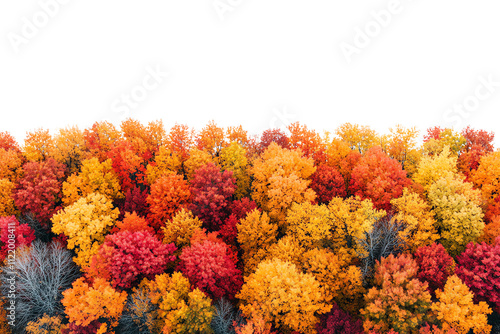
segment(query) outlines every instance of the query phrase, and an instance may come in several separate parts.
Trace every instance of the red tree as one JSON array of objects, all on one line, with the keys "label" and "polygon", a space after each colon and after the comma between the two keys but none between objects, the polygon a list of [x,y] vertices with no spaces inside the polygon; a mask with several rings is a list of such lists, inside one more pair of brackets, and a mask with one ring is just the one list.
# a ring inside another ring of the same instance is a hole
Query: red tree
[{"label": "red tree", "polygon": [[415,254],[415,259],[419,267],[417,274],[417,276],[422,282],[427,281],[428,283],[429,291],[434,295],[435,290],[439,289],[443,290],[445,284],[448,277],[454,273],[454,260],[448,253],[444,247],[440,244],[435,243],[431,245],[418,248]]},{"label": "red tree", "polygon": [[7,256],[9,250],[13,250],[21,246],[30,246],[33,241],[34,241],[35,237],[34,231],[26,224],[20,225],[18,220],[13,215],[8,217],[0,217],[0,261],[3,261]]},{"label": "red tree", "polygon": [[321,316],[320,322],[316,327],[318,334],[361,334],[365,333],[363,327],[363,322],[360,320],[356,320],[352,318],[349,314],[338,307],[337,304],[333,304],[332,308],[330,312]]},{"label": "red tree", "polygon": [[424,142],[426,142],[432,139],[439,140],[442,132],[445,130],[440,127],[436,126],[427,129],[427,134],[424,135]]},{"label": "red tree", "polygon": [[347,195],[353,195],[349,193],[349,186],[353,169],[355,168],[362,156],[358,151],[352,151],[348,153],[348,154],[345,158],[340,161],[340,167],[339,171],[342,175],[344,179],[345,183],[345,186],[348,193]]},{"label": "red tree", "polygon": [[6,150],[13,150],[19,153],[21,152],[20,148],[18,144],[12,135],[8,132],[0,132],[0,148]]},{"label": "red tree", "polygon": [[148,195],[148,190],[146,189],[142,190],[137,187],[133,187],[132,189],[128,189],[125,194],[125,199],[118,201],[118,206],[120,213],[119,219],[123,219],[126,212],[133,213],[131,212],[136,212],[139,216],[146,217],[149,215],[149,209],[148,204],[146,200]]},{"label": "red tree", "polygon": [[257,208],[257,204],[253,201],[248,198],[245,197],[240,200],[236,200],[231,203],[231,214],[235,215],[238,220],[242,219],[242,218],[246,217],[247,214]]},{"label": "red tree", "polygon": [[405,187],[409,187],[412,183],[406,176],[406,171],[402,170],[401,165],[397,160],[392,159],[382,152],[381,147],[371,147],[359,161],[352,171],[350,183],[349,187],[351,194],[361,197],[363,199],[371,199],[377,209],[382,209],[389,211],[391,207],[390,201],[401,196]]},{"label": "red tree", "polygon": [[146,231],[133,232],[129,231],[124,231],[106,236],[105,242],[100,248],[98,253],[92,257],[88,274],[92,277],[101,277],[106,279],[110,279],[113,286],[125,289],[129,288],[139,281],[143,278],[153,279],[155,275],[163,273],[166,269],[169,263],[175,261],[176,257],[173,254],[177,249],[173,243],[169,244],[164,244],[157,239],[154,235]]},{"label": "red tree", "polygon": [[493,148],[494,132],[488,132],[484,130],[475,130],[468,126],[462,130],[462,135],[466,140],[465,151],[467,152],[473,150],[474,146],[480,147],[487,153],[493,151],[494,147]]},{"label": "red tree", "polygon": [[208,295],[213,299],[218,299],[224,296],[232,300],[235,294],[240,290],[243,282],[241,271],[236,268],[236,264],[233,259],[229,256],[228,247],[223,243],[205,240],[185,248],[180,256],[180,262],[178,268],[189,280],[193,285]]},{"label": "red tree", "polygon": [[489,245],[485,243],[475,244],[471,242],[467,246],[466,250],[462,254],[457,257],[458,266],[456,270],[457,275],[470,289],[474,294],[475,302],[484,301],[491,305],[498,313],[500,310],[500,238],[496,238],[496,245]]},{"label": "red tree", "polygon": [[111,149],[107,154],[112,161],[112,168],[118,177],[122,191],[126,191],[140,184],[146,184],[145,177],[145,161],[135,153],[133,148],[129,141],[121,140],[111,144]]},{"label": "red tree", "polygon": [[35,162],[28,162],[23,167],[24,175],[19,181],[13,195],[16,206],[23,212],[32,212],[38,220],[44,223],[48,222],[54,213],[60,209],[59,203],[61,199],[62,183],[65,173],[66,166],[50,158],[45,161]]},{"label": "red tree", "polygon": [[228,216],[230,207],[230,200],[236,188],[235,179],[231,171],[227,171],[221,172],[219,168],[213,163],[209,163],[197,170],[191,184],[191,191],[193,195],[190,210],[203,221],[206,227],[212,231],[218,230]]},{"label": "red tree", "polygon": [[266,150],[269,145],[273,142],[274,142],[283,148],[289,148],[289,139],[285,133],[279,129],[268,129],[263,132],[260,139],[259,147],[259,151],[262,152]]},{"label": "red tree", "polygon": [[318,203],[328,203],[332,198],[336,197],[340,197],[344,198],[347,196],[344,179],[340,173],[334,168],[324,164],[320,164],[317,168],[316,172],[311,176],[311,181],[310,188],[316,192],[317,198]]}]

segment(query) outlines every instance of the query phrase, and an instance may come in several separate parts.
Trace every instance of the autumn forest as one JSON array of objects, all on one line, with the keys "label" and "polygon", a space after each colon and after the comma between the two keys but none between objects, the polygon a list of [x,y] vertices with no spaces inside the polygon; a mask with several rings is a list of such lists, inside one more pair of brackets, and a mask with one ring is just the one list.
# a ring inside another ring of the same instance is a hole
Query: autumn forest
[{"label": "autumn forest", "polygon": [[104,121],[85,129],[70,126],[53,133],[40,128],[27,133],[23,142],[18,142],[7,132],[0,132],[0,305],[0,333],[26,333],[30,334],[161,333],[266,334],[277,333],[368,334],[437,334],[500,333],[500,151],[493,146],[494,133],[468,127],[460,131],[435,126],[424,131],[396,126],[382,136],[367,126],[345,123],[330,132],[320,133],[298,123],[252,136],[241,126],[224,128],[211,121],[199,131],[178,123],[168,130],[160,120],[144,124],[129,118],[117,126]]}]

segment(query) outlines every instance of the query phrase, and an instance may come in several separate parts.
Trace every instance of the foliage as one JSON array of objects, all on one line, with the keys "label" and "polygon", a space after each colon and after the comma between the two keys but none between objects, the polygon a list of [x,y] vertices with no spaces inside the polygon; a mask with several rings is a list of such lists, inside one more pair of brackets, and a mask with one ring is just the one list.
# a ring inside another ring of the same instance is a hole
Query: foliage
[{"label": "foliage", "polygon": [[149,185],[153,184],[159,178],[167,174],[172,173],[181,173],[181,161],[177,154],[173,153],[166,145],[160,146],[159,150],[154,159],[154,163],[150,163],[147,167],[147,180]]},{"label": "foliage", "polygon": [[495,240],[499,235],[500,237],[500,215],[498,215],[493,217],[491,222],[485,225],[484,230],[483,228],[483,233],[479,239],[477,240],[480,242],[485,242],[491,245],[495,244]]},{"label": "foliage", "polygon": [[323,142],[319,134],[318,134],[313,130],[309,130],[306,125],[302,124],[302,125],[297,122],[295,122],[287,126],[287,130],[289,131],[289,145],[291,149],[298,149],[303,153],[305,157],[312,158],[314,159],[316,163],[324,162],[326,157],[325,158],[324,147]]},{"label": "foliage", "polygon": [[469,243],[465,251],[457,257],[457,261],[458,265],[456,270],[456,274],[468,287],[474,295],[474,302],[483,301],[488,303],[495,311],[500,313],[500,243],[498,238],[496,245],[489,245],[485,243],[477,244]]},{"label": "foliage", "polygon": [[23,160],[20,154],[14,150],[10,150],[6,151],[5,149],[0,148],[0,179],[7,179],[12,182],[15,183],[22,174],[22,168]]},{"label": "foliage", "polygon": [[302,266],[305,272],[313,275],[324,290],[323,294],[326,302],[330,303],[334,301],[339,305],[350,312],[358,313],[362,297],[365,291],[362,285],[362,274],[360,268],[350,264],[339,256],[326,249],[318,249],[316,248],[304,253]]},{"label": "foliage", "polygon": [[0,217],[15,215],[17,212],[12,195],[15,189],[15,184],[7,179],[0,179]]},{"label": "foliage", "polygon": [[24,175],[19,181],[13,196],[16,206],[23,212],[32,212],[38,220],[44,223],[48,222],[54,213],[60,209],[59,204],[61,198],[62,182],[65,172],[65,166],[57,162],[52,158],[39,162],[28,162],[23,167]]},{"label": "foliage", "polygon": [[436,220],[436,224],[440,233],[440,241],[451,255],[455,255],[464,250],[466,245],[470,242],[478,239],[482,233],[484,226],[482,210],[479,205],[480,201],[480,196],[477,190],[473,189],[471,184],[450,176],[438,180],[429,188],[428,199],[432,207]]},{"label": "foliage", "polygon": [[323,205],[315,205],[306,202],[301,204],[293,203],[291,207],[287,212],[286,220],[288,228],[287,229],[287,233],[297,239],[302,247],[309,249],[316,247],[321,247],[327,244],[328,240],[331,239],[331,221],[329,218],[329,211],[327,206]]},{"label": "foliage", "polygon": [[112,167],[112,161],[108,159],[104,162],[100,163],[96,157],[82,161],[81,172],[70,175],[63,184],[63,202],[65,206],[71,205],[80,199],[92,193],[99,193],[105,196],[111,200],[118,199],[123,196],[120,190],[120,185],[118,179],[114,173]]},{"label": "foliage", "polygon": [[365,320],[364,325],[365,331],[385,332],[391,329],[400,333],[409,333],[414,332],[430,318],[428,314],[431,304],[431,296],[427,290],[427,283],[420,282],[416,277],[418,269],[417,263],[412,259],[410,255],[405,254],[395,257],[391,254],[376,264],[374,285],[365,297],[367,305],[361,312]]},{"label": "foliage", "polygon": [[312,174],[310,187],[317,195],[317,201],[321,204],[327,204],[332,198],[336,197],[340,197],[345,198],[347,194],[345,186],[345,182],[341,174],[335,168],[325,164],[322,164],[317,167],[316,171]]},{"label": "foliage", "polygon": [[122,219],[126,212],[130,213],[135,212],[139,215],[146,218],[149,214],[149,209],[148,204],[146,201],[148,194],[147,189],[142,190],[138,187],[133,187],[132,189],[128,189],[125,193],[125,197],[117,203],[120,211],[120,218]]},{"label": "foliage", "polygon": [[49,130],[45,130],[40,128],[32,132],[27,132],[27,134],[24,143],[23,151],[25,158],[29,161],[37,161],[44,160],[49,157],[53,150],[53,141],[52,137],[49,133]]},{"label": "foliage", "polygon": [[64,297],[61,301],[65,308],[65,312],[72,324],[85,328],[97,320],[99,327],[98,333],[105,333],[105,331],[110,330],[118,325],[118,321],[123,311],[127,298],[126,292],[120,292],[114,289],[108,282],[101,278],[96,278],[92,284],[87,283],[83,277],[73,282],[72,288],[67,290],[62,293]]},{"label": "foliage", "polygon": [[235,179],[236,187],[234,194],[237,199],[240,199],[248,195],[250,188],[250,177],[248,169],[248,161],[245,148],[236,142],[232,142],[230,145],[222,149],[220,154],[219,161],[222,171],[232,171]]},{"label": "foliage", "polygon": [[182,209],[173,216],[172,220],[167,223],[162,229],[163,237],[163,243],[173,243],[180,249],[181,249],[189,244],[191,238],[196,230],[200,230],[202,226],[202,222],[198,218],[193,216],[192,212]]},{"label": "foliage", "polygon": [[485,155],[480,159],[480,164],[476,171],[471,172],[471,179],[475,187],[481,191],[483,198],[487,205],[493,204],[496,197],[500,195],[500,182],[497,177],[500,172],[500,151],[496,151]]},{"label": "foliage", "polygon": [[267,149],[254,162],[252,169],[252,174],[254,179],[252,185],[252,197],[262,209],[268,212],[270,218],[283,226],[285,223],[286,212],[294,202],[299,203],[315,200],[314,191],[307,188],[310,182],[308,179],[315,171],[314,163],[312,159],[302,157],[301,151],[284,149],[275,143],[271,143]]},{"label": "foliage", "polygon": [[321,316],[321,320],[319,324],[317,324],[317,334],[364,334],[363,324],[361,320],[356,320],[352,318],[349,314],[345,312],[341,309],[335,304],[333,304],[331,311]]},{"label": "foliage", "polygon": [[115,127],[112,123],[105,121],[100,122],[95,122],[90,128],[83,130],[83,136],[85,141],[85,145],[89,152],[89,157],[94,157],[98,158],[100,162],[105,161],[108,157],[108,153],[111,149],[112,143],[117,140],[121,139],[121,133]]},{"label": "foliage", "polygon": [[430,245],[439,238],[435,225],[434,214],[428,203],[421,198],[418,194],[405,188],[401,197],[391,200],[392,207],[395,213],[393,217],[394,220],[403,224],[404,228],[399,234],[408,250],[413,252],[418,248],[425,245]]},{"label": "foliage", "polygon": [[200,131],[196,137],[196,142],[198,149],[205,151],[213,157],[219,157],[220,153],[223,148],[227,146],[226,136],[223,128],[217,126],[215,122],[212,120]]},{"label": "foliage", "polygon": [[364,153],[373,146],[375,145],[376,137],[375,131],[371,129],[367,126],[359,126],[358,124],[344,123],[338,127],[335,131],[336,135],[342,140],[348,144],[351,150],[356,150],[360,153]]},{"label": "foliage", "polygon": [[154,281],[145,281],[140,285],[145,287],[152,304],[158,308],[158,314],[159,322],[157,326],[163,329],[163,332],[184,333],[211,333],[210,324],[212,320],[214,311],[211,301],[204,293],[197,289],[190,291],[191,287],[188,279],[178,272],[174,272],[172,275],[164,274],[156,276]]},{"label": "foliage", "polygon": [[352,171],[349,189],[350,193],[363,199],[371,199],[376,209],[382,209],[387,211],[391,209],[390,200],[398,198],[403,194],[403,188],[411,186],[411,181],[406,177],[406,173],[397,161],[388,157],[379,147],[374,147],[369,149],[359,161]]},{"label": "foliage", "polygon": [[385,211],[381,210],[377,210],[373,207],[373,203],[367,199],[362,201],[358,198],[351,198],[343,199],[334,197],[328,206],[333,225],[332,234],[333,248],[338,249],[351,250],[363,257],[367,255],[362,243],[365,238],[366,234],[373,230],[374,223],[386,215]]},{"label": "foliage", "polygon": [[276,242],[277,232],[277,225],[271,223],[268,216],[265,212],[261,213],[258,209],[254,209],[243,219],[240,222],[237,226],[238,231],[237,238],[243,252],[241,259],[245,265],[245,273],[250,273],[256,266],[259,262],[251,264],[253,258],[261,251]]},{"label": "foliage", "polygon": [[433,296],[436,289],[440,289],[442,290],[449,276],[453,275],[455,268],[455,263],[453,259],[441,244],[434,243],[434,244],[427,246],[423,246],[417,249],[415,253],[415,260],[419,267],[417,274],[417,277],[422,281],[428,283],[429,290]]},{"label": "foliage", "polygon": [[35,321],[30,322],[27,324],[26,331],[29,334],[57,334],[61,333],[65,326],[62,324],[62,320],[60,316],[53,316],[51,317],[45,313],[42,317]]},{"label": "foliage", "polygon": [[150,206],[150,213],[149,217],[151,226],[155,228],[158,231],[177,211],[186,206],[191,195],[188,184],[180,175],[174,174],[169,174],[160,178],[152,185],[150,195],[146,198],[147,202]]},{"label": "foliage", "polygon": [[114,233],[122,231],[126,231],[135,232],[144,231],[153,234],[156,232],[152,227],[150,227],[146,219],[138,215],[134,212],[131,214],[127,211],[122,221],[117,221],[116,224],[111,231],[111,233]]},{"label": "foliage", "polygon": [[269,146],[273,142],[281,147],[286,149],[290,148],[289,145],[289,140],[285,132],[279,129],[268,129],[264,130],[260,138],[259,149],[261,153],[265,151]]},{"label": "foliage", "polygon": [[50,157],[54,158],[58,162],[66,166],[68,173],[74,173],[78,171],[81,165],[87,154],[87,150],[85,146],[85,140],[83,132],[75,126],[62,129],[60,129],[57,135],[53,137],[52,141],[53,145],[52,151],[50,153]]},{"label": "foliage", "polygon": [[490,333],[492,327],[487,324],[487,315],[492,312],[485,302],[473,303],[473,295],[468,288],[455,274],[448,278],[443,290],[436,290],[436,295],[439,301],[432,305],[432,309],[436,314],[437,320],[441,323],[443,330],[448,330],[452,328],[459,334],[467,334],[472,329],[475,334],[482,333]]},{"label": "foliage", "polygon": [[199,243],[195,243],[190,246],[183,249],[177,269],[183,273],[196,288],[205,293],[212,299],[219,299],[223,297],[234,299],[234,295],[240,290],[242,283],[242,276],[241,271],[236,268],[236,264],[232,258],[228,255],[228,247],[222,243],[216,243],[208,240]]},{"label": "foliage", "polygon": [[276,259],[261,262],[255,272],[245,279],[245,283],[237,297],[242,300],[241,310],[245,316],[259,315],[268,320],[273,321],[278,328],[290,329],[304,333],[313,333],[318,320],[317,316],[328,312],[332,308],[325,303],[321,286],[311,274],[301,273],[293,264]]},{"label": "foliage", "polygon": [[425,192],[428,192],[429,188],[438,180],[444,177],[456,176],[457,170],[457,158],[451,155],[449,148],[445,147],[442,152],[438,155],[431,156],[427,155],[423,156],[419,164],[417,172],[413,176],[413,181],[422,186]]},{"label": "foliage", "polygon": [[88,266],[91,257],[96,254],[100,246],[104,241],[105,236],[113,225],[119,214],[117,209],[113,209],[111,201],[103,195],[96,193],[92,193],[55,214],[52,219],[53,224],[52,231],[57,234],[63,234],[67,236],[68,240],[68,249],[74,249],[77,255],[74,259],[75,263],[82,267]]},{"label": "foliage", "polygon": [[197,170],[191,183],[192,202],[189,207],[193,213],[203,221],[204,225],[211,231],[218,230],[225,220],[229,215],[229,209],[230,200],[236,188],[235,179],[230,171],[221,172],[219,168],[214,163],[210,163]]},{"label": "foliage", "polygon": [[124,231],[106,236],[105,241],[101,246],[97,254],[93,256],[90,262],[90,266],[87,271],[90,277],[97,277],[110,278],[111,285],[115,288],[127,289],[144,278],[152,279],[156,275],[163,273],[166,269],[169,263],[175,261],[176,257],[172,254],[177,249],[173,243],[169,244],[162,244],[152,233],[145,231],[132,232],[130,231]]}]

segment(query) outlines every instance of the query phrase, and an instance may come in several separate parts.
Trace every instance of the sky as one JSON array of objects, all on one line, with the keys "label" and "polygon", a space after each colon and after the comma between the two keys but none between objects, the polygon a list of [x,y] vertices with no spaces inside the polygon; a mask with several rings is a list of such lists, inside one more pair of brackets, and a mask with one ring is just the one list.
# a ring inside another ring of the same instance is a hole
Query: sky
[{"label": "sky", "polygon": [[381,133],[398,124],[417,127],[422,133],[430,126],[453,127],[456,131],[468,125],[500,134],[500,25],[498,0],[481,1],[379,0],[366,1],[226,0],[179,1],[167,0],[130,1],[126,0],[2,0],[0,4],[0,131],[8,131],[22,142],[27,131],[45,127],[54,133],[61,128],[76,125],[82,129],[104,119],[118,125],[124,118],[131,117],[143,122],[162,119],[167,129],[176,123],[187,124],[199,130],[212,119],[220,126],[241,125],[254,135],[268,128],[280,128],[297,121],[319,131],[334,131],[337,126],[346,122],[367,125]]}]

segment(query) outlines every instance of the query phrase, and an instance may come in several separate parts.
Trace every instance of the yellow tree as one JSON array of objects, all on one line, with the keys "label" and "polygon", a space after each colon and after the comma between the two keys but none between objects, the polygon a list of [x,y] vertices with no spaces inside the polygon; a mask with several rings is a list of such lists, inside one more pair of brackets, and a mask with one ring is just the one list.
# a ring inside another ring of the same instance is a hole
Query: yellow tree
[{"label": "yellow tree", "polygon": [[157,179],[170,173],[180,173],[182,164],[180,158],[168,148],[164,145],[160,146],[159,150],[154,159],[154,163],[148,164],[147,169],[147,180],[150,185],[154,184]]},{"label": "yellow tree", "polygon": [[8,179],[0,178],[0,217],[15,215],[17,212],[12,195],[12,193],[15,188],[15,184]]},{"label": "yellow tree", "polygon": [[[268,216],[265,212],[261,213],[258,209],[253,209],[245,218],[241,219],[239,224],[237,224],[237,239],[243,251],[242,258],[243,262],[245,265],[245,272],[247,273],[252,271],[260,261],[259,261],[266,253],[265,249],[276,242],[277,230],[277,225],[271,223]],[[260,256],[255,256],[260,253]]]},{"label": "yellow tree", "polygon": [[428,135],[424,137],[425,141],[423,148],[425,153],[432,156],[433,155],[439,154],[443,151],[444,147],[448,147],[450,151],[453,156],[458,156],[466,146],[467,141],[463,135],[449,128],[444,129],[436,128],[432,128],[428,130],[433,130],[432,135]]},{"label": "yellow tree", "polygon": [[255,272],[245,279],[245,283],[237,296],[242,302],[240,308],[245,316],[250,317],[255,315],[260,316],[267,321],[272,321],[277,327],[286,331],[297,331],[303,333],[316,333],[315,326],[319,321],[318,316],[329,311],[332,307],[325,302],[323,290],[313,275],[300,272],[295,265],[276,259],[260,263]]},{"label": "yellow tree", "polygon": [[493,204],[496,197],[500,195],[500,181],[498,177],[500,174],[500,152],[498,150],[483,156],[480,160],[480,164],[477,170],[473,171],[471,179],[477,189],[481,191],[484,200],[487,206]]},{"label": "yellow tree", "polygon": [[193,236],[195,232],[202,229],[202,221],[193,215],[192,212],[184,209],[180,209],[166,225],[161,227],[164,236],[163,241],[164,244],[174,243],[179,250],[185,246],[189,245],[191,237]]},{"label": "yellow tree", "polygon": [[352,151],[347,143],[339,139],[335,138],[331,139],[330,137],[330,133],[326,132],[323,139],[324,145],[325,146],[326,164],[338,170],[342,169],[341,168],[341,163],[349,154]]},{"label": "yellow tree", "polygon": [[205,151],[211,155],[214,158],[218,157],[221,151],[227,144],[225,132],[223,128],[217,126],[217,124],[212,120],[199,132],[196,138],[197,145],[198,149]]},{"label": "yellow tree", "polygon": [[434,214],[428,204],[416,193],[405,188],[401,197],[396,199],[391,200],[391,202],[394,212],[393,220],[403,223],[404,229],[399,234],[405,245],[412,253],[419,247],[432,244],[436,240],[440,238],[435,227],[435,223]]},{"label": "yellow tree", "polygon": [[328,206],[330,213],[330,217],[332,221],[332,240],[334,249],[354,255],[356,254],[361,257],[366,255],[364,249],[359,242],[365,238],[365,234],[371,231],[375,222],[386,215],[385,211],[375,209],[372,202],[368,199],[362,201],[358,198],[350,198],[344,199],[336,197],[331,200]]},{"label": "yellow tree", "polygon": [[52,217],[52,231],[56,234],[63,234],[67,237],[68,249],[74,249],[77,255],[74,259],[75,263],[82,267],[87,267],[92,256],[97,253],[100,246],[104,241],[106,235],[114,224],[119,214],[118,209],[113,209],[112,201],[100,193],[91,193],[85,197],[81,198],[73,204],[60,211]]},{"label": "yellow tree", "polygon": [[162,333],[211,333],[210,324],[214,313],[214,309],[209,298],[197,288],[191,291],[191,286],[188,279],[178,272],[175,272],[171,275],[165,274],[157,275],[153,281],[144,280],[139,286],[144,288],[150,299],[152,304],[158,308],[158,322],[155,327],[163,329]]},{"label": "yellow tree", "polygon": [[149,122],[147,126],[142,125],[139,121],[130,118],[123,121],[120,126],[124,137],[131,145],[135,153],[140,156],[147,159],[151,158],[161,145],[164,144],[167,138],[166,133],[161,120]]},{"label": "yellow tree", "polygon": [[317,247],[322,247],[327,244],[328,240],[331,239],[331,233],[332,223],[329,217],[329,211],[327,206],[323,205],[315,205],[307,202],[302,204],[293,203],[286,216],[287,228],[287,233],[297,239],[302,247],[309,249]]},{"label": "yellow tree", "polygon": [[286,213],[293,203],[301,203],[315,200],[315,195],[314,191],[307,188],[310,182],[309,178],[315,172],[314,161],[310,158],[302,157],[301,150],[294,150],[284,149],[273,142],[269,146],[260,157],[255,160],[252,169],[252,174],[254,178],[252,185],[252,197],[265,211],[269,213],[269,217],[283,227],[286,227]]},{"label": "yellow tree", "polygon": [[493,313],[486,303],[482,301],[477,304],[472,303],[474,296],[467,286],[454,274],[448,278],[443,290],[436,290],[436,296],[439,301],[432,305],[432,309],[436,314],[437,319],[441,323],[443,330],[449,330],[453,328],[458,334],[468,334],[472,329],[475,334],[491,333],[491,327],[487,321],[487,314]]},{"label": "yellow tree", "polygon": [[97,158],[92,158],[83,161],[80,173],[75,173],[68,177],[66,181],[63,184],[63,202],[65,206],[75,203],[79,198],[84,197],[91,193],[99,193],[109,198],[110,200],[122,198],[123,194],[121,193],[119,181],[112,168],[112,163],[110,159],[100,163]]},{"label": "yellow tree", "polygon": [[367,126],[361,126],[357,124],[345,123],[338,127],[335,131],[336,135],[343,141],[347,143],[352,150],[356,150],[360,153],[364,153],[370,148],[377,145],[377,135],[375,131],[371,129]]},{"label": "yellow tree", "polygon": [[457,174],[457,157],[452,156],[448,147],[445,147],[440,154],[432,156],[426,155],[423,156],[419,164],[417,172],[413,176],[413,181],[422,186],[426,193],[434,182],[435,183],[440,178],[448,176],[453,176]]},{"label": "yellow tree", "polygon": [[248,169],[248,160],[246,156],[246,151],[242,145],[236,142],[231,142],[231,144],[221,150],[219,159],[219,163],[223,172],[224,171],[228,170],[233,172],[234,178],[235,176],[237,188],[235,191],[235,195],[238,200],[248,195],[250,186],[250,177]]},{"label": "yellow tree", "polygon": [[475,241],[480,237],[484,228],[483,213],[480,207],[480,192],[472,188],[472,184],[463,181],[457,177],[449,176],[438,180],[429,188],[428,195],[428,199],[432,207],[436,219],[436,223],[441,237],[440,241],[450,254],[456,255],[463,251],[468,243]]},{"label": "yellow tree", "polygon": [[205,165],[213,161],[212,156],[205,151],[196,148],[192,148],[189,152],[189,157],[184,164],[184,168],[185,174],[188,180],[191,180],[194,176],[196,170]]},{"label": "yellow tree", "polygon": [[344,309],[354,314],[359,312],[365,290],[362,284],[363,280],[361,271],[359,267],[354,265],[350,265],[349,262],[342,259],[330,250],[315,248],[304,253],[302,266],[304,271],[314,276],[324,290],[325,301],[329,303],[334,302],[339,305]]},{"label": "yellow tree", "polygon": [[412,165],[412,152],[416,151],[418,131],[415,127],[409,128],[405,128],[400,125],[396,125],[396,128],[389,128],[390,134],[388,140],[388,145],[387,152],[389,156],[397,160],[401,163],[403,169],[408,172],[409,170],[414,171],[416,166]]},{"label": "yellow tree", "polygon": [[227,139],[228,143],[236,142],[243,147],[246,147],[248,144],[248,132],[240,125],[238,126],[229,126],[226,131]]},{"label": "yellow tree", "polygon": [[49,130],[38,129],[33,132],[28,132],[24,144],[23,151],[24,155],[28,161],[36,161],[45,160],[50,154],[53,150],[53,145],[54,145],[52,136],[49,134]]},{"label": "yellow tree", "polygon": [[65,129],[60,129],[58,134],[53,139],[53,148],[49,155],[57,161],[64,164],[69,168],[67,170],[69,174],[77,172],[81,165],[82,160],[84,160],[88,154],[84,134],[78,127],[69,127]]},{"label": "yellow tree", "polygon": [[18,179],[22,176],[22,167],[23,161],[22,157],[19,153],[14,150],[6,150],[0,147],[0,178],[7,179],[12,182],[16,183]]}]

